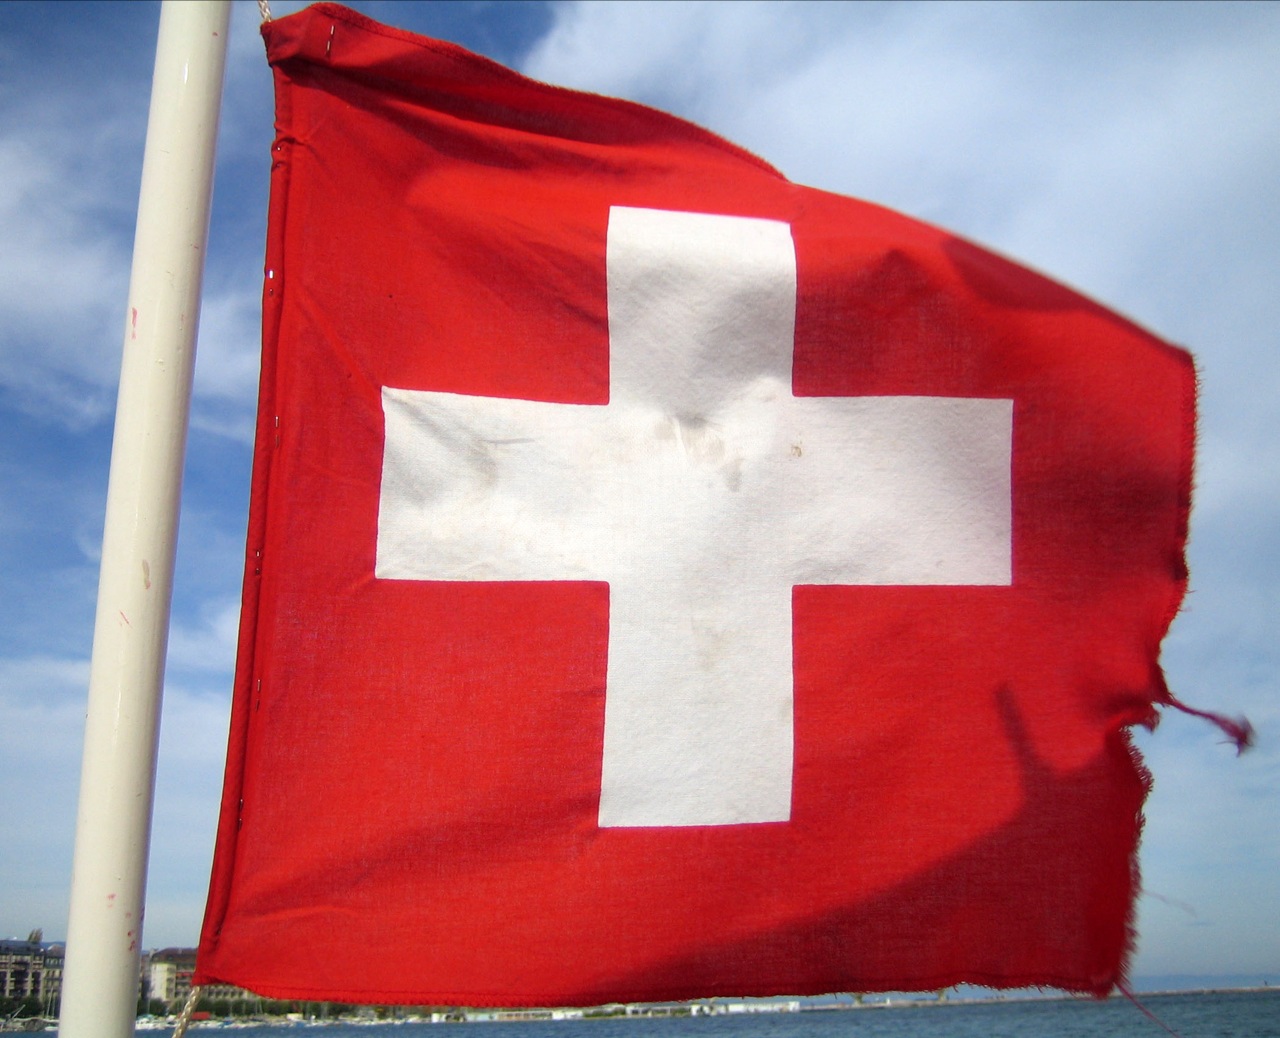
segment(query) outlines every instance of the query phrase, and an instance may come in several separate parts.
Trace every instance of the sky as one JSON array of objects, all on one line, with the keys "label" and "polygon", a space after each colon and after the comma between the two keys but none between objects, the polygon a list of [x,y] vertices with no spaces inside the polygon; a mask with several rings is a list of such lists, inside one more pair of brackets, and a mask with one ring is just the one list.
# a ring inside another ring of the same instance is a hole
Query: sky
[{"label": "sky", "polygon": [[[971,238],[1074,287],[1196,354],[1201,380],[1199,443],[1190,547],[1191,591],[1162,657],[1171,690],[1190,705],[1250,717],[1258,745],[1239,759],[1212,726],[1175,712],[1137,740],[1156,781],[1146,809],[1135,976],[1280,976],[1280,406],[1280,3],[664,3],[356,2],[350,5],[378,20],[461,44],[546,81],[634,99],[694,120],[766,158],[794,181],[878,202]],[[115,392],[159,5],[151,2],[8,2],[0,10],[0,937],[65,933],[79,766]],[[272,99],[254,2],[234,3],[175,581],[144,938],[146,947],[195,944],[203,911],[225,749],[249,483]],[[273,2],[277,18],[301,5]]]}]

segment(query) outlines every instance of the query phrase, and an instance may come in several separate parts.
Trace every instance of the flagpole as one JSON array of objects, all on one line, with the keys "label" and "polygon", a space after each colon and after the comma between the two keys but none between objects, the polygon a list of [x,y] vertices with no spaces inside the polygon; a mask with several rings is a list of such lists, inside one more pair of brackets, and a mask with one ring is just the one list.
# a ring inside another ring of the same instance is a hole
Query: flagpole
[{"label": "flagpole", "polygon": [[161,11],[130,283],[107,500],[90,677],[59,1032],[61,1038],[117,1038],[133,1034],[139,985],[139,960],[164,662],[167,644],[178,513],[231,0],[164,0]]}]

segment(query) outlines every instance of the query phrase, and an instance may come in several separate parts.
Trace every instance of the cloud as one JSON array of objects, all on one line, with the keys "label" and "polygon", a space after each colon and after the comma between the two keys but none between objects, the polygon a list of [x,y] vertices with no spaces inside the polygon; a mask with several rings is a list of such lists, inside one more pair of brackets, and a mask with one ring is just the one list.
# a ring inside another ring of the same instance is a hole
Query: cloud
[{"label": "cloud", "polygon": [[[66,145],[28,127],[0,131],[0,182],[7,186],[0,194],[0,238],[9,244],[0,254],[0,311],[6,315],[0,334],[0,383],[15,406],[29,413],[47,414],[72,427],[100,420],[111,409],[118,369],[128,258],[118,238],[100,224],[101,198],[78,173],[79,158],[73,159]],[[68,137],[78,142],[77,128],[69,128]],[[103,347],[114,340],[114,350]]]},{"label": "cloud", "polygon": [[[5,896],[0,899],[0,935],[21,934],[41,925],[52,940],[65,935],[88,673],[88,661],[47,657],[0,661],[0,787],[6,792],[0,799],[0,874],[5,877]],[[198,928],[208,880],[218,805],[211,792],[219,789],[226,746],[228,698],[198,694],[171,682],[164,692],[149,887],[157,895],[148,899],[146,934],[147,946],[190,943]],[[227,620],[215,617],[213,627]]]},{"label": "cloud", "polygon": [[39,704],[71,699],[82,700],[88,685],[89,660],[51,656],[33,656],[22,658],[0,659],[0,692],[15,704],[24,703],[33,704],[32,708],[37,710]]},{"label": "cloud", "polygon": [[[23,932],[42,924],[51,936],[64,934],[89,671],[88,659],[39,655],[0,660],[0,786],[6,793],[0,800],[0,875],[5,875],[6,897],[0,900],[0,933]],[[168,885],[182,905],[182,919],[168,930],[168,943],[188,943],[195,930],[187,916],[198,915],[208,877],[217,806],[210,792],[219,788],[225,754],[229,696],[204,694],[169,680],[164,693],[153,843],[161,887]],[[175,627],[171,645],[176,668],[207,672],[227,665],[228,648],[232,653],[239,605],[228,603],[210,610],[197,628]]]},{"label": "cloud", "polygon": [[220,790],[226,751],[230,699],[225,696],[199,694],[172,682],[166,689],[160,739],[144,940],[147,947],[191,944],[199,930],[210,872],[219,805],[216,793]]},{"label": "cloud", "polygon": [[[86,429],[111,416],[118,379],[149,91],[151,40],[138,61],[102,68],[91,92],[56,79],[0,92],[0,238],[9,246],[0,253],[0,387],[11,407],[71,429]],[[218,178],[232,184],[221,204],[240,210],[216,219],[208,260],[193,410],[194,428],[243,442],[250,441],[256,395],[261,247],[271,130],[271,84],[256,32],[232,31],[218,153]],[[244,198],[244,167],[257,169],[261,197]],[[233,17],[237,26],[250,14],[258,21],[255,3],[238,3]],[[34,75],[30,61],[15,68],[17,80]],[[246,247],[256,259],[244,264]]]},{"label": "cloud", "polygon": [[5,792],[0,798],[0,875],[4,875],[5,895],[0,901],[0,935],[21,934],[42,925],[51,936],[64,933],[84,722],[84,693],[88,678],[88,661],[50,657],[34,657],[16,660],[0,660],[0,788]]},{"label": "cloud", "polygon": [[234,664],[239,621],[240,604],[237,598],[229,601],[207,601],[200,604],[198,620],[194,623],[175,621],[171,627],[168,648],[168,668],[171,673],[197,672],[212,673],[227,679]]},{"label": "cloud", "polygon": [[193,430],[236,441],[245,446],[252,445],[259,373],[261,305],[257,289],[234,287],[212,294],[202,302],[194,381],[191,420]]},{"label": "cloud", "polygon": [[[100,35],[112,19],[104,9],[84,10],[74,32],[62,34],[56,50],[23,36],[34,24],[18,16],[6,38],[16,45],[15,61],[7,62],[0,95],[0,239],[6,243],[0,259],[0,391],[8,406],[64,428],[85,429],[111,414],[120,359],[129,258],[147,112],[136,104],[140,86],[149,80],[155,38],[136,31],[149,14],[140,8],[120,8],[113,14],[119,41],[106,59]],[[84,74],[92,76],[92,87],[84,88]]]},{"label": "cloud", "polygon": [[669,4],[658,2],[556,4],[552,30],[534,45],[521,64],[526,74],[567,86],[627,97],[697,118],[699,112],[719,111],[728,93],[735,93],[750,107],[775,84],[787,82],[809,65],[816,51],[822,51],[830,29],[850,20],[827,5],[810,5],[799,18],[778,5],[738,2]]},{"label": "cloud", "polygon": [[[1152,13],[976,4],[829,5],[612,3],[558,5],[553,30],[526,55],[524,71],[552,82],[641,100],[695,119],[762,155],[798,181],[873,199],[995,244],[1074,283],[1105,289],[1150,271],[1133,257],[1175,221],[1193,220],[1209,185],[1258,182],[1280,154],[1271,108],[1256,102],[1280,90],[1278,35],[1276,10],[1252,11],[1194,26],[1165,6]],[[1217,209],[1240,212],[1229,198]],[[1097,248],[1101,233],[1114,246]]]}]

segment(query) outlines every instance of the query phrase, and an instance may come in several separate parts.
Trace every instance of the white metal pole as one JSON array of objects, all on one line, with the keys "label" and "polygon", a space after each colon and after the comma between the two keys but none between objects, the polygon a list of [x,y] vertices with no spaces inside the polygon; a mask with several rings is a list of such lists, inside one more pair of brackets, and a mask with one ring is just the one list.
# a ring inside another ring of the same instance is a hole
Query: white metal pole
[{"label": "white metal pole", "polygon": [[91,670],[59,1033],[62,1038],[122,1038],[133,1033],[139,985],[139,956],[164,662],[166,653],[179,503],[230,10],[230,0],[164,0],[161,12],[128,301],[107,502]]}]

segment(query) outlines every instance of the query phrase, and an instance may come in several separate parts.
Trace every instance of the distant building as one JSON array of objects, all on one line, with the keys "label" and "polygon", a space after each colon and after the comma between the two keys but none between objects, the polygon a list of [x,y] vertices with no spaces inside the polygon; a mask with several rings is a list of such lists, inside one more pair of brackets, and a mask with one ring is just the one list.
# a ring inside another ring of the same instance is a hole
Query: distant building
[{"label": "distant building", "polygon": [[[180,1007],[190,994],[192,977],[195,969],[196,953],[195,948],[167,948],[146,953],[143,957],[141,965],[143,993],[145,997],[159,1000],[174,1008]],[[242,988],[226,984],[205,985],[202,990],[202,998],[209,1000],[230,1000],[251,999],[259,997]]]},{"label": "distant building", "polygon": [[[42,931],[37,929],[26,940],[0,939],[0,998],[18,1000],[33,998],[39,999],[46,1016],[54,1016],[61,990],[65,948],[62,943],[44,943]],[[161,1000],[176,1011],[189,996],[197,951],[191,948],[168,948],[143,954],[140,963],[140,996]],[[203,987],[203,998],[210,1000],[234,1000],[253,999],[259,997],[237,986],[218,984]]]},{"label": "distant building", "polygon": [[196,956],[194,949],[182,948],[166,948],[144,954],[142,962],[142,984],[144,997],[159,1000],[169,1005],[180,1005],[187,997],[190,991]]},{"label": "distant building", "polygon": [[64,956],[64,945],[43,942],[41,930],[34,930],[26,940],[0,939],[0,996],[18,1000],[29,998],[38,998],[46,1010],[50,1010],[60,995]]}]

